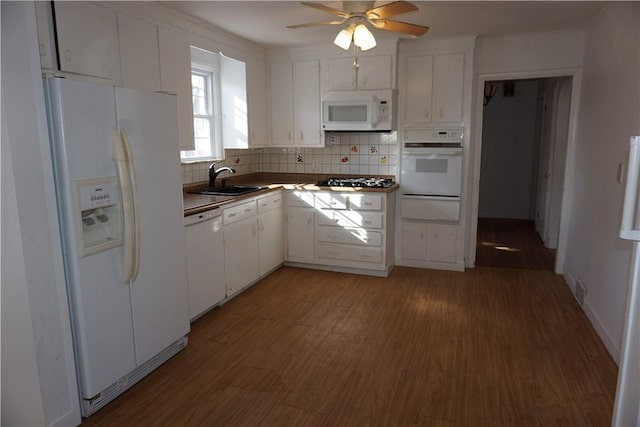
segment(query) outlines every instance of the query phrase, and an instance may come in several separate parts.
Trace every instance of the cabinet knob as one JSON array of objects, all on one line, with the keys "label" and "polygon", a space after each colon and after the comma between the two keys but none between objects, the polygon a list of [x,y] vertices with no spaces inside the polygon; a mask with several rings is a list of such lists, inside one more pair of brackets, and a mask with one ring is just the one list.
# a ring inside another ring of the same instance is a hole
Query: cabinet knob
[{"label": "cabinet knob", "polygon": [[301,129],[300,134],[300,140],[302,141],[304,139],[303,132]]}]

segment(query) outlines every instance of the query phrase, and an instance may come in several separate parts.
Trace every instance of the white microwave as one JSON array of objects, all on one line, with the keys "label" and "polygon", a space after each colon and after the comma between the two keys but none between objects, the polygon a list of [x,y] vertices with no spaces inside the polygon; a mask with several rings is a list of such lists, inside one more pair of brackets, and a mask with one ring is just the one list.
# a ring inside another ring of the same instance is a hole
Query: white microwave
[{"label": "white microwave", "polygon": [[395,92],[391,90],[365,90],[361,91],[351,91],[329,92],[322,100],[322,125],[324,131],[390,131],[395,130]]}]

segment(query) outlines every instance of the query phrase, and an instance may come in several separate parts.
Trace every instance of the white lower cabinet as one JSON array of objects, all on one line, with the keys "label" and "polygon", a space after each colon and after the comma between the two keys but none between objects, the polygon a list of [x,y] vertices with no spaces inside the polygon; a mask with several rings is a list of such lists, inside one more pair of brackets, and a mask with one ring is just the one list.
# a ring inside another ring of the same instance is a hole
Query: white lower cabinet
[{"label": "white lower cabinet", "polygon": [[258,200],[258,233],[259,255],[259,274],[261,278],[279,266],[284,262],[284,228],[283,221],[282,192],[272,196],[268,196]]},{"label": "white lower cabinet", "polygon": [[387,275],[393,263],[393,236],[393,227],[395,207],[395,197],[393,193],[377,193],[363,194],[332,192],[316,192],[292,191],[287,193],[287,261],[291,263],[302,263],[324,269],[355,272],[376,275]]},{"label": "white lower cabinet", "polygon": [[282,192],[276,192],[254,198],[224,209],[223,213],[224,229],[224,247],[226,280],[228,297],[233,295],[250,285],[276,268],[284,262],[283,216],[282,209]]},{"label": "white lower cabinet", "polygon": [[289,262],[312,264],[315,263],[315,197],[313,192],[307,191],[285,191],[286,209],[285,219],[286,229],[285,237],[286,243],[286,255],[285,260]]},{"label": "white lower cabinet", "polygon": [[402,223],[401,236],[400,258],[403,265],[428,267],[446,267],[446,264],[450,264],[450,269],[458,270],[464,267],[458,266],[463,262],[458,259],[458,225],[452,225],[434,224],[424,223]]},{"label": "white lower cabinet", "polygon": [[224,241],[226,265],[226,274],[227,296],[230,296],[236,293],[259,278],[259,262],[258,231],[256,219],[247,219],[225,227],[224,232]]}]

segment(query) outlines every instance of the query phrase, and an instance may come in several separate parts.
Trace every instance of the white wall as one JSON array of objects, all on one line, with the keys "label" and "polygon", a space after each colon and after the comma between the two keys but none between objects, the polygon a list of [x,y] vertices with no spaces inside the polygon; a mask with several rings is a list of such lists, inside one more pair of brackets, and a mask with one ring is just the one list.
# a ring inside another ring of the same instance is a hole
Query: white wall
[{"label": "white wall", "polygon": [[482,160],[480,179],[479,217],[497,218],[533,219],[535,203],[535,181],[538,150],[537,129],[539,124],[536,119],[538,80],[524,80],[515,82],[515,92],[513,97],[503,97],[503,82],[498,83],[497,93],[484,108],[483,117]]},{"label": "white wall", "polygon": [[586,32],[582,99],[577,130],[573,184],[573,199],[569,208],[571,217],[567,244],[566,273],[570,281],[580,279],[587,288],[585,311],[614,358],[618,360],[623,328],[623,320],[627,293],[632,244],[618,238],[624,185],[616,181],[618,163],[626,161],[629,136],[640,134],[640,73],[638,28],[640,2],[614,2],[606,11]]},{"label": "white wall", "polygon": [[43,95],[35,21],[35,10],[32,2],[2,2],[2,266],[2,405],[3,425],[76,425],[80,419],[67,301],[60,246]]}]

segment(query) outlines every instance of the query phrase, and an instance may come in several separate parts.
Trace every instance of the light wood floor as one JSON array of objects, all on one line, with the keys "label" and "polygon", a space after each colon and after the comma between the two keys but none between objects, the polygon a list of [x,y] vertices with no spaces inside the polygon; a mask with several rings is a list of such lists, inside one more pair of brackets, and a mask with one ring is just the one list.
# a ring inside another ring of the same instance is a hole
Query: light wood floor
[{"label": "light wood floor", "polygon": [[555,250],[546,248],[535,230],[535,223],[531,220],[511,219],[479,218],[477,232],[476,259],[475,265],[481,267],[513,268],[554,271],[555,257]]},{"label": "light wood floor", "polygon": [[396,267],[388,279],[284,267],[228,303],[195,322],[186,349],[82,424],[90,426],[252,426],[256,425],[299,426],[419,425],[424,426],[609,426],[618,370],[560,277],[549,272],[509,269],[478,268],[461,273]]}]

